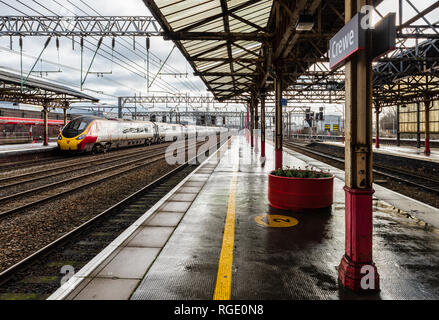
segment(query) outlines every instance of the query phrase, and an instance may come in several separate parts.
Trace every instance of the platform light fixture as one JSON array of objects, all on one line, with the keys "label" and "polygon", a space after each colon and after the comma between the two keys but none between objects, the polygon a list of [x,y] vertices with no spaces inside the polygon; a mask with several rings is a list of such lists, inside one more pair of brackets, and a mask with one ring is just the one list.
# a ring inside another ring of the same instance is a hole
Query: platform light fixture
[{"label": "platform light fixture", "polygon": [[296,31],[310,31],[313,29],[314,25],[314,19],[312,15],[310,14],[300,14],[298,20],[296,24]]}]

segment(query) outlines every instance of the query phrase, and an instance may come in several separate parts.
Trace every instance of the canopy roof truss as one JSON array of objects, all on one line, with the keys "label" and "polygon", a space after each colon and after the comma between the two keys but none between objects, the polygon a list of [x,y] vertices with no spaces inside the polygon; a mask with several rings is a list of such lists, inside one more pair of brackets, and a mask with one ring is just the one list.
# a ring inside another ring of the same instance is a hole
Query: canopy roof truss
[{"label": "canopy roof truss", "polygon": [[[344,102],[344,71],[334,72],[328,70],[327,53],[329,40],[344,24],[344,0],[297,0],[293,1],[269,0],[209,0],[197,1],[159,0],[143,0],[162,28],[165,38],[172,39],[217,100],[232,102],[250,101],[252,92],[266,91],[273,92],[272,78],[281,76],[284,86],[284,97],[291,98],[291,102],[316,102],[327,103]],[[424,99],[421,97],[437,97],[438,82],[437,77],[439,56],[437,54],[439,27],[436,22],[431,23],[424,17],[439,8],[439,1],[421,10],[414,5],[414,1],[400,0],[399,17],[405,17],[402,13],[402,4],[409,4],[417,14],[408,20],[400,19],[397,30],[398,50],[384,58],[380,59],[374,67],[374,97],[376,102],[382,105],[392,105],[413,99]],[[304,13],[314,15],[314,28],[310,31],[297,31],[296,26],[299,16]],[[414,38],[418,44],[425,40],[429,40],[429,45],[415,47],[407,45]],[[383,0],[376,0],[373,5],[377,6]]]},{"label": "canopy roof truss", "polygon": [[98,102],[99,100],[93,97],[67,87],[49,82],[36,79],[30,78],[22,85],[22,80],[19,74],[4,71],[0,71],[0,101],[38,105],[57,108],[68,108],[71,103],[84,101],[91,102]]}]

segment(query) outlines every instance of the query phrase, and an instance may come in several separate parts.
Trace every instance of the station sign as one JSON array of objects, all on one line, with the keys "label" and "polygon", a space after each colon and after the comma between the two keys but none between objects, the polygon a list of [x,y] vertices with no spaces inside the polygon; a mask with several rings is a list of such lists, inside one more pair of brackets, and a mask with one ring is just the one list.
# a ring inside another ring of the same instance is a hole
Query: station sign
[{"label": "station sign", "polygon": [[324,127],[325,130],[330,130],[330,124],[325,124]]},{"label": "station sign", "polygon": [[338,131],[339,127],[338,124],[333,124],[333,131]]},{"label": "station sign", "polygon": [[[329,65],[331,70],[341,66],[355,53],[360,50],[364,50],[366,46],[366,29],[362,28],[361,23],[362,19],[366,16],[362,13],[358,13],[329,41]],[[396,37],[396,13],[390,13],[378,22],[372,31],[372,50],[371,59],[375,59],[395,49]]]},{"label": "station sign", "polygon": [[288,100],[284,98],[281,98],[280,102],[281,106],[287,106]]},{"label": "station sign", "polygon": [[396,47],[396,13],[392,12],[387,14],[383,19],[375,25],[373,32],[373,46],[372,51],[373,59],[376,59],[395,49]]},{"label": "station sign", "polygon": [[329,48],[329,59],[330,69],[340,66],[352,55],[359,50],[365,50],[365,36],[366,32],[360,25],[362,17],[365,15],[361,13],[357,13],[334,37],[330,39]]}]

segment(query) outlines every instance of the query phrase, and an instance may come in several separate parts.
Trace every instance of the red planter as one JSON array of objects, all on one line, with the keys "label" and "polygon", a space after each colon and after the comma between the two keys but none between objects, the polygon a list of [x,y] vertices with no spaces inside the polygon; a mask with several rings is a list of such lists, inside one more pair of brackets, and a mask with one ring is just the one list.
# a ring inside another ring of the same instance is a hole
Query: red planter
[{"label": "red planter", "polygon": [[333,182],[334,176],[323,178],[301,178],[281,177],[269,174],[268,187],[268,198],[269,202],[272,207],[280,209],[297,211],[298,210],[323,208],[331,206],[333,202]]}]

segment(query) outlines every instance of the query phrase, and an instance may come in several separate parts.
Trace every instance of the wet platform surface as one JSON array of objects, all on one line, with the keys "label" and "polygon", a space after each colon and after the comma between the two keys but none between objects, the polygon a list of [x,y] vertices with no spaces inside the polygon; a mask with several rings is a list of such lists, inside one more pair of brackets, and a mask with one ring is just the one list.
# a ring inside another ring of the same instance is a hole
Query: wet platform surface
[{"label": "wet platform surface", "polygon": [[55,142],[49,142],[49,146],[44,146],[42,142],[38,142],[36,143],[13,144],[8,144],[0,145],[0,157],[14,155],[22,153],[27,153],[40,152],[51,151],[57,148],[57,143]]},{"label": "wet platform surface", "polygon": [[[403,157],[407,157],[420,160],[424,160],[428,161],[439,162],[439,150],[436,148],[431,148],[431,153],[428,157],[424,153],[424,148],[419,148],[408,146],[400,146],[380,145],[380,148],[377,149],[373,143],[373,152]],[[341,142],[323,142],[321,143],[336,145],[342,147],[345,145]]]},{"label": "wet platform surface", "polygon": [[[162,203],[157,212],[163,211],[163,206],[168,205],[166,212],[185,212],[173,220],[173,232],[150,233],[144,225],[153,222],[149,219],[136,227],[144,236],[129,236],[126,241],[140,238],[140,243],[125,247],[117,243],[113,244],[113,252],[99,263],[93,262],[87,267],[96,269],[84,278],[95,281],[93,285],[81,284],[67,295],[55,295],[51,298],[84,299],[212,299],[215,293],[226,220],[232,209],[234,213],[232,249],[226,258],[232,261],[230,299],[439,299],[439,230],[434,228],[427,228],[423,222],[409,217],[402,211],[382,200],[374,199],[374,259],[380,275],[381,292],[368,296],[359,296],[340,288],[337,279],[337,269],[344,252],[344,183],[339,177],[334,180],[334,203],[331,209],[309,212],[288,212],[270,208],[267,198],[267,174],[273,166],[273,147],[267,142],[267,159],[262,163],[258,151],[252,150],[244,137],[235,137],[218,162],[212,159],[191,176],[185,183],[196,183],[192,186],[183,186],[168,201],[191,202],[182,206]],[[293,167],[303,167],[309,164],[304,156],[293,152],[284,152],[284,164]],[[269,227],[256,221],[268,221],[266,215],[282,215],[284,219],[298,222],[287,227]],[[101,275],[109,270],[112,263],[118,266],[118,274]],[[395,193],[381,191],[375,194],[396,199]],[[165,222],[155,214],[155,227]],[[156,244],[147,246],[142,241],[161,241]],[[172,233],[167,241],[161,239]],[[75,281],[80,281],[81,270]],[[230,207],[232,200],[235,205]]]},{"label": "wet platform surface", "polygon": [[[229,153],[225,155],[181,222],[178,228],[133,295],[131,299],[212,299],[215,287],[225,218],[232,177],[237,174],[235,241],[234,245],[231,299],[329,299],[356,298],[356,296],[340,290],[337,281],[337,268],[344,251],[344,202],[343,181],[335,179],[335,200],[332,210],[324,212],[303,212],[291,213],[270,208],[267,199],[267,174],[273,166],[272,145],[267,145],[268,158],[263,167],[258,154],[252,152],[243,138],[235,140]],[[381,277],[382,293],[368,298],[439,299],[439,234],[425,231],[385,203],[374,200],[374,244],[375,260]],[[300,221],[296,226],[284,228],[273,228],[261,226],[254,221],[260,214],[277,214],[289,216]],[[285,153],[285,165],[303,166],[305,162]],[[238,172],[234,171],[239,160]]]}]

